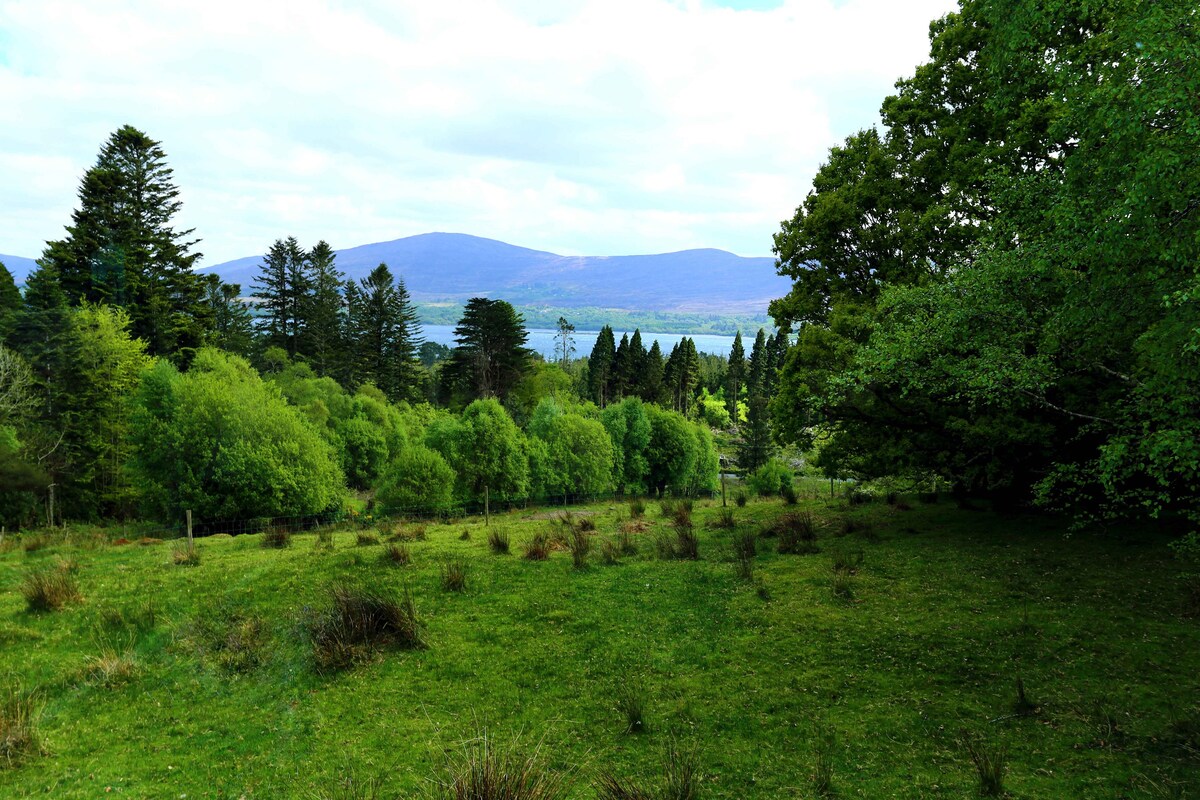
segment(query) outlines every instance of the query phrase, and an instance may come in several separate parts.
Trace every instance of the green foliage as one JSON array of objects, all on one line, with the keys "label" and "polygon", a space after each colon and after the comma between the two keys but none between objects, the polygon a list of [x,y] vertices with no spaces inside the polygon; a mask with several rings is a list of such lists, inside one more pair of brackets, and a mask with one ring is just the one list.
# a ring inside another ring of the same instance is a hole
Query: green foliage
[{"label": "green foliage", "polygon": [[549,495],[577,495],[592,496],[607,493],[613,489],[613,446],[608,432],[600,422],[572,413],[560,413],[554,400],[546,399],[539,406],[530,425],[530,433],[546,445],[538,451],[540,489]]},{"label": "green foliage", "polygon": [[350,486],[357,489],[364,489],[376,483],[382,469],[388,458],[389,450],[382,428],[361,416],[357,416],[340,423],[336,429],[337,437],[341,445],[341,465]]},{"label": "green foliage", "polygon": [[466,499],[482,500],[486,487],[492,499],[523,498],[529,489],[529,465],[525,438],[496,398],[472,402],[457,419],[447,417],[433,422],[426,433],[426,444],[441,454],[457,474],[457,494]]},{"label": "green foliage", "polygon": [[690,423],[679,413],[647,405],[645,410],[650,423],[650,441],[646,451],[648,466],[647,480],[650,488],[661,493],[668,491],[675,493],[685,493],[693,482],[697,465],[697,440]]},{"label": "green foliage", "polygon": [[333,451],[296,409],[287,405],[277,389],[262,380],[244,360],[206,348],[198,353],[190,370],[184,374],[162,361],[147,373],[140,388],[133,426],[134,458],[132,466],[145,490],[148,508],[163,520],[179,520],[189,508],[202,520],[308,515],[333,508],[342,500],[344,481]]},{"label": "green foliage", "polygon": [[785,486],[792,486],[793,480],[793,474],[787,466],[777,459],[771,459],[760,467],[747,477],[746,482],[749,489],[760,496],[773,496],[782,492]]},{"label": "green foliage", "polygon": [[391,400],[417,400],[424,395],[423,372],[417,359],[417,352],[420,345],[418,320],[403,280],[394,278],[387,265],[381,263],[366,277],[360,280],[356,291],[346,293],[347,310],[346,331],[352,382],[372,382]]},{"label": "green foliage", "polygon": [[522,379],[529,367],[530,352],[525,346],[528,336],[523,319],[506,301],[472,297],[465,307],[462,318],[455,329],[456,346],[450,360],[443,367],[443,384],[457,395],[465,399],[505,398]]},{"label": "green foliage", "polygon": [[384,514],[395,515],[415,512],[444,511],[452,506],[456,474],[439,453],[420,445],[413,445],[405,450],[388,465],[376,495],[376,500]]},{"label": "green foliage", "polygon": [[648,488],[647,480],[649,471],[647,456],[651,435],[651,426],[646,406],[638,398],[625,398],[621,402],[610,405],[602,412],[601,420],[611,439],[615,463],[614,478],[617,491],[635,495],[644,494]]}]

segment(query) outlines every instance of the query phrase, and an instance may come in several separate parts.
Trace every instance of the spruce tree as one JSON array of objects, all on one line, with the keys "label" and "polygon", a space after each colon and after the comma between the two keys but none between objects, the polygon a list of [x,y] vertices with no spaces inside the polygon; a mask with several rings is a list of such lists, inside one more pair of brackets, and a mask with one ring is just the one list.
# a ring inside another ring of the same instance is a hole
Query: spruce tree
[{"label": "spruce tree", "polygon": [[328,243],[322,240],[318,242],[308,254],[306,280],[309,290],[304,299],[301,350],[319,376],[333,375],[337,370],[342,356],[343,299],[341,289],[344,276],[336,267],[336,255]]},{"label": "spruce tree", "polygon": [[588,363],[588,388],[590,396],[596,404],[602,408],[607,404],[611,397],[610,387],[615,357],[615,342],[613,330],[610,326],[605,325],[601,329],[590,355]]},{"label": "spruce tree", "polygon": [[626,395],[642,397],[644,393],[644,382],[648,355],[643,343],[640,330],[636,328],[629,341],[629,377],[626,389]]},{"label": "spruce tree", "polygon": [[152,355],[169,355],[199,347],[212,326],[208,303],[204,302],[205,283],[192,269],[200,254],[191,250],[199,240],[189,239],[193,230],[176,231],[171,222],[182,206],[160,143],[127,124],[111,135],[98,156],[97,163],[84,174],[79,191],[79,204],[63,240],[49,242],[42,258],[57,269],[68,303],[99,302],[125,307],[130,313],[130,333],[146,342]]},{"label": "spruce tree", "polygon": [[614,355],[610,387],[610,395],[613,402],[620,401],[629,391],[635,376],[631,359],[631,353],[629,337],[627,333],[623,333]]},{"label": "spruce tree", "polygon": [[647,354],[640,387],[641,397],[645,402],[662,403],[664,372],[665,366],[659,341],[655,340]]},{"label": "spruce tree", "polygon": [[392,401],[415,400],[423,395],[417,356],[419,346],[417,317],[403,281],[396,281],[386,264],[381,263],[365,278],[360,280],[358,290],[352,298],[355,305],[350,315],[353,320],[353,341],[357,355],[356,362],[361,380],[373,382]]},{"label": "spruce tree", "polygon": [[740,330],[736,332],[728,361],[726,395],[726,407],[735,426],[738,422],[738,403],[745,378],[746,367],[745,360],[745,353]]},{"label": "spruce tree", "polygon": [[303,312],[307,304],[308,286],[306,271],[306,255],[294,236],[284,240],[276,240],[263,258],[259,274],[255,279],[253,296],[261,301],[259,307],[264,312],[259,328],[263,331],[263,347],[281,347],[293,358],[299,353],[300,335],[303,322]]}]

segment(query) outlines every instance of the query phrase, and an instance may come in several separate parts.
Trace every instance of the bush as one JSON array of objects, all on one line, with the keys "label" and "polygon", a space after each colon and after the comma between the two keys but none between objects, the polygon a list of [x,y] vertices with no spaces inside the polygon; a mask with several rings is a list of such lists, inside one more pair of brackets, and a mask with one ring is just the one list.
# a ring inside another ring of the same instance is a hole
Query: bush
[{"label": "bush", "polygon": [[35,693],[24,692],[18,684],[7,684],[0,691],[0,766],[11,768],[28,758],[42,753],[41,737],[38,731],[38,723],[41,708]]},{"label": "bush", "polygon": [[407,546],[403,544],[391,543],[383,551],[382,558],[385,562],[400,566],[405,566],[411,563],[411,555]]},{"label": "bush", "polygon": [[749,489],[759,496],[771,496],[781,493],[785,485],[791,486],[793,479],[793,474],[782,462],[776,459],[770,459],[747,477],[746,482]]},{"label": "bush", "polygon": [[545,560],[549,557],[550,543],[548,535],[544,532],[537,532],[525,543],[524,550],[524,557],[529,560]]},{"label": "bush", "polygon": [[399,599],[381,590],[360,587],[338,582],[329,589],[331,605],[308,621],[308,632],[313,648],[314,661],[320,672],[346,668],[384,648],[416,649],[424,647],[421,635],[421,624],[408,591]]},{"label": "bush", "polygon": [[488,535],[488,544],[493,553],[498,555],[510,553],[510,542],[508,532],[495,529],[491,529]]},{"label": "bush", "polygon": [[291,543],[291,534],[286,528],[279,526],[273,526],[264,532],[261,542],[262,548],[273,548],[280,549],[290,547]]},{"label": "bush", "polygon": [[461,752],[448,758],[445,777],[435,781],[433,796],[437,800],[560,800],[568,795],[570,786],[563,776],[550,772],[536,753],[527,757],[518,755],[516,744],[509,748],[501,748],[486,731],[464,746]]},{"label": "bush", "polygon": [[64,562],[51,567],[28,572],[22,581],[21,590],[26,602],[28,611],[35,612],[58,611],[69,603],[81,602],[82,597],[71,567]]},{"label": "bush", "polygon": [[464,559],[452,559],[443,565],[441,576],[442,588],[447,591],[462,592],[466,590],[467,584],[468,565]]},{"label": "bush", "polygon": [[375,496],[383,514],[392,515],[417,511],[441,512],[451,508],[456,476],[454,471],[439,453],[419,445],[414,445],[404,449],[385,469]]}]

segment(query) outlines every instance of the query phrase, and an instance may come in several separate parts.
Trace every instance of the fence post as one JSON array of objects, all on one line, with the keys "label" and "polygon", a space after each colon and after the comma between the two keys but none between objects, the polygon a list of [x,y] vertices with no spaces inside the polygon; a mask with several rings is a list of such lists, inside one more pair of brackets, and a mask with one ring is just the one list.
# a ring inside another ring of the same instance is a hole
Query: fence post
[{"label": "fence post", "polygon": [[489,494],[489,488],[485,486],[484,508],[485,514],[485,527],[490,526],[490,517]]},{"label": "fence post", "polygon": [[194,545],[193,539],[192,520],[192,511],[189,509],[185,511],[186,517],[186,523],[188,546],[190,551]]}]

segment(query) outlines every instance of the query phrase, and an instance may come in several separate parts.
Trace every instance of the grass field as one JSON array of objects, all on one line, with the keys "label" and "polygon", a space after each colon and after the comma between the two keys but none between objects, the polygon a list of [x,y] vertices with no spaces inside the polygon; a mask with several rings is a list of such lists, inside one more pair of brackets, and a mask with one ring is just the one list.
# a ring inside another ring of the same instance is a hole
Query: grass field
[{"label": "grass field", "polygon": [[[693,514],[699,559],[660,558],[656,539],[676,535],[656,503],[648,503],[636,553],[605,565],[601,549],[631,517],[628,505],[607,504],[573,510],[596,525],[583,569],[560,545],[543,562],[523,558],[523,544],[538,532],[573,535],[545,509],[444,524],[405,527],[408,565],[385,556],[390,526],[360,545],[357,531],[336,531],[330,548],[311,533],[295,534],[286,548],[265,548],[260,535],[198,541],[199,565],[175,565],[172,543],[112,546],[79,537],[28,551],[10,535],[0,556],[0,679],[35,697],[38,739],[32,748],[0,750],[0,797],[373,797],[364,781],[378,778],[381,797],[411,797],[430,790],[469,740],[485,731],[498,743],[568,776],[571,798],[593,798],[600,773],[653,784],[671,745],[695,759],[702,798],[964,798],[978,795],[979,781],[967,744],[984,757],[1003,751],[1004,789],[1013,798],[1196,797],[1200,764],[1200,621],[1185,618],[1166,538],[1152,530],[1066,533],[1060,521],[958,510],[950,504],[861,505],[811,498],[800,501],[816,522],[818,553],[780,554],[780,537],[758,538],[748,577],[734,559],[733,540],[797,509],[771,499],[732,509],[737,528],[717,529],[720,501],[698,501]],[[410,595],[423,623],[421,649],[388,648],[346,669],[318,669],[309,637],[336,581]],[[22,583],[36,571],[73,577],[81,596],[57,610],[29,612]],[[490,529],[508,532],[511,553],[495,554],[487,541]],[[643,702],[642,731],[627,732],[626,706]],[[444,586],[451,561],[466,569],[462,592]]]}]

